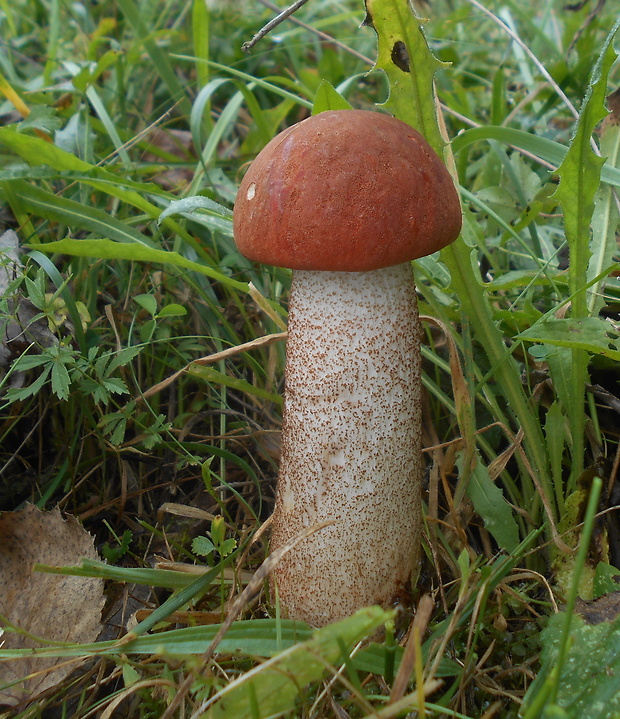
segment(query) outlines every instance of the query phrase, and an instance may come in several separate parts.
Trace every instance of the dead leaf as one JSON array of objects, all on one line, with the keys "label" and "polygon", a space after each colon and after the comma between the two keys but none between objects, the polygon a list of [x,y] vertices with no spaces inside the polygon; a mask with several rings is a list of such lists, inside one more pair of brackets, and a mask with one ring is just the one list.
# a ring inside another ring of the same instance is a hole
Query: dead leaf
[{"label": "dead leaf", "polygon": [[[20,511],[4,513],[0,518],[0,627],[5,627],[0,642],[5,649],[27,648],[41,646],[38,637],[54,642],[84,643],[95,641],[100,630],[100,620],[103,603],[103,579],[48,574],[31,571],[35,563],[57,566],[77,565],[82,558],[99,559],[90,534],[71,515],[65,520],[58,509],[43,513],[32,504]],[[75,663],[60,658],[34,658],[0,661],[0,704],[14,705],[29,700],[65,679],[75,668]],[[8,687],[4,685],[34,674],[24,682]],[[13,625],[24,632],[12,631]]]},{"label": "dead leaf", "polygon": [[155,152],[145,152],[142,159],[147,163],[169,165],[169,169],[161,172],[153,177],[153,181],[168,190],[180,190],[186,188],[194,177],[194,170],[190,167],[184,167],[182,163],[194,163],[196,156],[194,150],[191,132],[183,130],[157,128],[146,137],[154,150],[158,149],[169,155],[179,159],[179,167],[174,167]]},{"label": "dead leaf", "polygon": [[620,123],[620,87],[606,97],[607,106],[609,110],[609,113],[600,124],[597,130],[600,135],[604,136],[607,131],[614,127],[617,127]]},{"label": "dead leaf", "polygon": [[584,600],[577,598],[575,606],[575,612],[581,615],[585,620],[587,624],[593,625],[608,621],[613,621],[617,619],[620,614],[620,591],[611,592],[593,600]]}]

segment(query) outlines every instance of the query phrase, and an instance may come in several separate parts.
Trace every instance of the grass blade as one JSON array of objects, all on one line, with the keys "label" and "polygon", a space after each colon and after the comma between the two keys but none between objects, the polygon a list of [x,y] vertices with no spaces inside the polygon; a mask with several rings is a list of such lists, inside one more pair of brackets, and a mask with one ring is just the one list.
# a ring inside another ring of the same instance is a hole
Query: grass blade
[{"label": "grass blade", "polygon": [[122,243],[136,243],[153,249],[157,246],[142,233],[98,208],[83,205],[78,202],[56,195],[22,181],[14,181],[13,186],[15,194],[23,203],[31,211],[49,219],[62,222],[74,229],[79,227]]},{"label": "grass blade", "polygon": [[207,276],[222,284],[243,292],[249,292],[249,286],[245,283],[234,280],[211,268],[190,260],[175,252],[158,249],[150,244],[128,240],[124,242],[118,242],[108,239],[94,239],[80,240],[66,239],[61,241],[51,242],[36,246],[39,250],[52,253],[59,253],[82,257],[90,257],[102,259],[113,259],[148,262],[155,262],[159,264],[167,264],[191,270]]},{"label": "grass blade", "polygon": [[149,11],[145,9],[143,14],[133,0],[120,0],[118,5],[144,46],[160,77],[166,86],[172,100],[177,103],[182,113],[189,115],[191,111],[191,105],[183,87],[178,80],[167,53],[162,50],[152,38],[151,34],[144,24],[145,18],[149,16]]}]

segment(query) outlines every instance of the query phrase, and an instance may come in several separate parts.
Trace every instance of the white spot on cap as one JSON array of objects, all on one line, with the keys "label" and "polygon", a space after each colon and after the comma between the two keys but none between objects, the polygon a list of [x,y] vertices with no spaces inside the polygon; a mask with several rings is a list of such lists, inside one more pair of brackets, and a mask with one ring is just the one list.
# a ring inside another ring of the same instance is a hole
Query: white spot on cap
[{"label": "white spot on cap", "polygon": [[246,195],[247,200],[252,200],[254,197],[256,193],[256,184],[252,182],[248,188]]}]

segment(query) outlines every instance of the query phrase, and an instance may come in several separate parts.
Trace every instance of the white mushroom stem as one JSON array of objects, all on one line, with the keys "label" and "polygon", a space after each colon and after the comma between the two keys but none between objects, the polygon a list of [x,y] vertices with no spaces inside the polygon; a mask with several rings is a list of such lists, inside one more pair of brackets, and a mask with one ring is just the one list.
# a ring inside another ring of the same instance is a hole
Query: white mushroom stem
[{"label": "white mushroom stem", "polygon": [[359,608],[376,603],[387,607],[406,591],[419,555],[421,523],[420,502],[421,462],[419,321],[411,264],[362,273],[310,271],[294,271],[290,299],[282,452],[272,535],[272,549],[277,549],[304,529],[329,519],[337,522],[315,533],[284,556],[274,571],[278,597],[286,615],[319,626],[346,617]]}]

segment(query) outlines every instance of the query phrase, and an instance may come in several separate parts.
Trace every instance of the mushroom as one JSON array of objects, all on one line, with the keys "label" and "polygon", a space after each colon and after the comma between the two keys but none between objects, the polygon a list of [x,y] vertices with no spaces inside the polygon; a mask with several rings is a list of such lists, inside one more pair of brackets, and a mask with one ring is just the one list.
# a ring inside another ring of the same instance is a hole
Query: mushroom
[{"label": "mushroom", "polygon": [[460,203],[451,176],[423,137],[403,121],[375,111],[345,110],[320,113],[281,132],[261,151],[242,180],[234,209],[234,235],[238,250],[250,260],[293,269],[290,294],[281,459],[271,539],[272,550],[281,547],[305,529],[330,519],[335,521],[289,550],[275,568],[273,593],[288,616],[319,626],[341,619],[370,604],[388,606],[404,594],[420,556],[422,459],[421,438],[419,323],[411,260],[438,251],[458,237],[461,225]]}]

